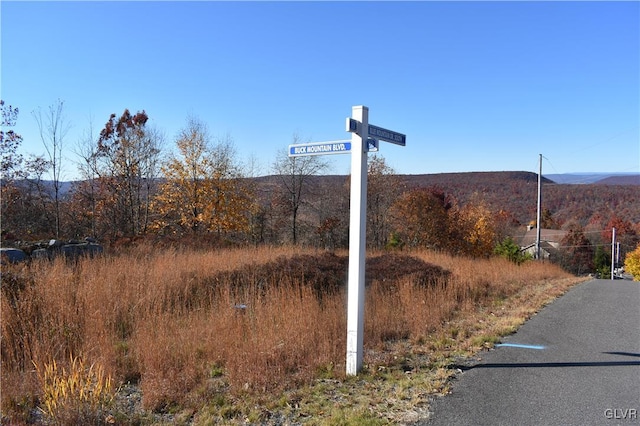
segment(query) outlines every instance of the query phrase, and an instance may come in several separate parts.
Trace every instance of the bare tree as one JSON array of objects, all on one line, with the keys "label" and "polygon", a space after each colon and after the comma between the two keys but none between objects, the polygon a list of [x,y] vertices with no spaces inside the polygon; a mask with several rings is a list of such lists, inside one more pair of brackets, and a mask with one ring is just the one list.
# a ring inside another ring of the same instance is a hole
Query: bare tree
[{"label": "bare tree", "polygon": [[314,192],[314,197],[313,210],[317,218],[317,225],[315,229],[316,245],[325,249],[333,250],[339,247],[344,248],[348,247],[349,211],[349,177],[342,179],[327,179],[319,185],[318,189],[321,193]]},{"label": "bare tree", "polygon": [[58,239],[60,235],[60,198],[62,167],[64,140],[70,127],[64,116],[64,102],[59,100],[53,105],[49,106],[48,111],[44,117],[40,108],[32,113],[38,126],[40,137],[45,148],[47,162],[50,168],[53,187],[53,196],[55,227],[55,234]]},{"label": "bare tree", "polygon": [[96,143],[96,138],[93,133],[93,124],[90,118],[87,130],[83,131],[83,136],[78,140],[74,152],[81,160],[78,164],[78,168],[82,180],[75,184],[73,190],[74,212],[77,217],[84,218],[83,223],[75,222],[76,228],[76,233],[82,233],[97,238],[98,236],[97,217],[98,217],[97,204],[99,193],[98,166],[98,153]]},{"label": "bare tree", "polygon": [[29,235],[44,237],[51,236],[52,224],[55,224],[55,217],[51,218],[51,194],[48,190],[43,179],[45,175],[51,168],[49,161],[43,156],[39,156],[31,155],[25,162],[25,180],[27,184],[23,189],[23,196],[25,203],[23,204],[24,214],[23,223],[26,225],[25,230]]},{"label": "bare tree", "polygon": [[[290,218],[290,225],[291,237],[293,244],[298,244],[298,217],[300,209],[304,202],[307,195],[307,188],[311,177],[320,173],[328,168],[328,163],[319,156],[289,157],[286,151],[282,151],[278,153],[275,163],[273,165],[273,171],[279,177],[282,187],[282,191],[279,204]],[[293,136],[293,144],[300,143],[300,138],[297,134]]]},{"label": "bare tree", "polygon": [[384,157],[375,155],[368,161],[367,208],[367,229],[369,244],[376,248],[383,248],[386,244],[390,234],[391,208],[396,199],[403,190],[403,186],[402,182],[391,167],[387,165]]}]

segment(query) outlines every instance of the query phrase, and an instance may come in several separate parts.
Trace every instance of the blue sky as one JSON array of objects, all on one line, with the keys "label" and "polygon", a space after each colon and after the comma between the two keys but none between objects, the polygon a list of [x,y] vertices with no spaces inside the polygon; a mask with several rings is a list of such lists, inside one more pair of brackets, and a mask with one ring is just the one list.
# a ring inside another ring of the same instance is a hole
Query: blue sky
[{"label": "blue sky", "polygon": [[[381,142],[380,154],[400,174],[508,170],[537,171],[538,154],[544,154],[544,173],[599,172],[640,172],[640,2],[87,2],[1,2],[1,98],[21,111],[15,130],[24,137],[22,153],[39,154],[44,152],[31,111],[63,99],[68,123],[66,177],[75,177],[73,147],[91,126],[96,136],[111,114],[145,109],[152,125],[165,134],[167,150],[190,114],[204,120],[213,136],[233,138],[239,161],[256,158],[263,174],[268,174],[278,151],[285,150],[296,133],[305,141],[349,139],[344,123],[354,105],[368,105],[370,123],[407,134],[406,147]],[[333,173],[349,174],[349,155],[326,156]]]}]

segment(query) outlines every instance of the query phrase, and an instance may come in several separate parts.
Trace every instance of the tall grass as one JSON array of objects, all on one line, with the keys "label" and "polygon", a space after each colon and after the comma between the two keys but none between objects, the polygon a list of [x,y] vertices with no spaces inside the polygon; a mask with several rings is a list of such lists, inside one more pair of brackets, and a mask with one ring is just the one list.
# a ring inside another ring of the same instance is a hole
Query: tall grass
[{"label": "tall grass", "polygon": [[[200,252],[169,249],[157,252],[147,247],[126,255],[82,260],[73,265],[60,260],[6,268],[3,272],[2,314],[2,414],[22,422],[44,393],[33,366],[53,362],[68,368],[69,359],[82,359],[88,365],[99,365],[115,383],[135,382],[142,388],[145,408],[159,410],[183,406],[196,407],[211,399],[284,390],[299,386],[326,372],[337,378],[343,377],[346,348],[346,289],[319,297],[313,287],[284,271],[266,278],[253,273],[258,267],[280,257],[315,253],[298,248],[260,248]],[[533,283],[568,276],[550,264],[530,263],[520,266],[499,259],[471,260],[420,250],[410,254],[452,272],[449,279],[442,278],[429,285],[419,285],[408,275],[391,283],[374,281],[367,289],[365,319],[365,359],[390,340],[407,339],[417,342],[436,331],[458,311],[473,309],[488,300],[506,297]],[[224,272],[243,270],[234,282],[224,280]]]}]

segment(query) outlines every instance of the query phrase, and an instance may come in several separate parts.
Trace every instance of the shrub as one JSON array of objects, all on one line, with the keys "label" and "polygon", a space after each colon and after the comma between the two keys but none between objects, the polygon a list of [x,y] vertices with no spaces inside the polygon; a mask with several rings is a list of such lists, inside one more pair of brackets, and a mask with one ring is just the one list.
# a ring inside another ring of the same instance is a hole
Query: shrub
[{"label": "shrub", "polygon": [[531,259],[531,255],[527,253],[523,253],[518,245],[509,237],[508,237],[502,241],[503,242],[498,243],[494,249],[494,254],[505,258],[512,262],[517,264],[521,264],[526,261]]}]

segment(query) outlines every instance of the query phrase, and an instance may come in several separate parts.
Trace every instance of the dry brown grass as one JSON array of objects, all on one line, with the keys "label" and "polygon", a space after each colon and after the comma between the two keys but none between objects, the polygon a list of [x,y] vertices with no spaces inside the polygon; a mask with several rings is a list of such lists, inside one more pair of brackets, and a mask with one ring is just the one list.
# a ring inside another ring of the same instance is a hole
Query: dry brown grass
[{"label": "dry brown grass", "polygon": [[[199,252],[168,249],[158,253],[146,246],[126,255],[82,260],[75,266],[61,260],[8,268],[3,271],[2,313],[2,414],[16,423],[34,420],[31,411],[43,393],[32,366],[54,361],[63,366],[72,356],[100,366],[117,383],[135,382],[142,388],[144,408],[164,412],[188,409],[195,414],[202,406],[233,407],[245,396],[268,404],[268,395],[277,395],[306,387],[320,377],[344,382],[346,319],[344,289],[319,295],[317,286],[309,285],[297,269],[273,271],[266,277],[255,272],[278,258],[321,254],[298,248],[260,248]],[[410,255],[450,272],[450,276],[436,275],[430,283],[418,282],[415,272],[392,280],[373,280],[367,291],[365,319],[365,363],[370,372],[415,353],[426,354],[438,349],[471,350],[486,343],[482,336],[500,335],[512,330],[545,301],[535,286],[548,285],[544,295],[559,294],[576,281],[552,265],[531,262],[520,266],[499,259],[471,260],[420,250]],[[496,321],[491,327],[479,327],[473,320],[491,310]],[[242,414],[235,408],[210,414],[214,418],[230,418]]]}]

